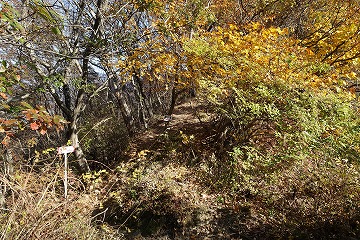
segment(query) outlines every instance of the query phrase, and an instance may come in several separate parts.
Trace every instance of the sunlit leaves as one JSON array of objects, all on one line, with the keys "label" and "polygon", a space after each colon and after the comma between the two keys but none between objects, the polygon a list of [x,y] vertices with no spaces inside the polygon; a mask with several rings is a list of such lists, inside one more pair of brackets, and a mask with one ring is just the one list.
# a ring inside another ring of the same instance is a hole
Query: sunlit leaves
[{"label": "sunlit leaves", "polygon": [[333,64],[345,62],[350,62],[354,59],[360,56],[359,52],[360,48],[359,42],[360,38],[360,25],[358,21],[360,15],[359,11],[360,7],[358,1],[342,1],[334,0],[330,2],[323,3],[323,5],[316,5],[312,6],[309,17],[315,20],[309,27],[309,33],[302,43],[313,48],[317,54],[321,56],[323,61]]},{"label": "sunlit leaves", "polygon": [[222,25],[226,23],[238,24],[242,28],[242,24],[249,23],[256,21],[259,27],[264,26],[277,26],[284,27],[289,29],[289,34],[301,40],[300,44],[307,47],[313,52],[320,61],[325,62],[333,66],[338,66],[337,71],[342,74],[346,74],[356,69],[359,63],[360,51],[360,25],[358,20],[360,16],[360,8],[359,1],[355,0],[341,1],[343,0],[313,0],[305,1],[285,0],[281,1],[273,0],[266,1],[258,0],[242,1],[240,2],[232,0],[217,0],[212,6],[213,11],[217,13],[219,23]]}]

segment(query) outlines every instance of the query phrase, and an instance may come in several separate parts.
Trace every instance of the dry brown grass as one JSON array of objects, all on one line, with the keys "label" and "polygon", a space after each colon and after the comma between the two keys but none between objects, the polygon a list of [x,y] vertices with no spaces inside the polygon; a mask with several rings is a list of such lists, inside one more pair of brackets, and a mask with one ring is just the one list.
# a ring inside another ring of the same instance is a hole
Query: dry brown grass
[{"label": "dry brown grass", "polygon": [[44,167],[39,171],[26,172],[18,170],[11,179],[1,178],[0,180],[2,185],[6,185],[8,191],[5,208],[0,210],[0,239],[58,239],[120,239],[121,236],[110,230],[105,228],[101,229],[91,224],[92,218],[91,214],[93,209],[98,202],[95,194],[87,193],[79,189],[80,181],[71,173],[70,180],[71,187],[68,199],[64,199],[63,195],[62,168],[49,167]]}]

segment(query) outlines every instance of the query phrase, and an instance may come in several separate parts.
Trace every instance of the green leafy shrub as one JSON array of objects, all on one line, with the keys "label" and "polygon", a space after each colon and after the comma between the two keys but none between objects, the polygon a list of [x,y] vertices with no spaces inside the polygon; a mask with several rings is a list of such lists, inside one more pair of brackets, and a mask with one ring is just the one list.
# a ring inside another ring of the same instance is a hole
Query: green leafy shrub
[{"label": "green leafy shrub", "polygon": [[355,95],[340,87],[337,83],[342,75],[332,66],[320,62],[310,50],[296,46],[296,41],[284,35],[285,30],[271,28],[267,29],[254,22],[248,33],[244,33],[231,26],[227,30],[221,29],[201,39],[209,44],[201,44],[207,51],[195,52],[196,41],[187,43],[187,50],[197,68],[202,69],[197,72],[203,97],[210,103],[216,114],[214,154],[208,157],[202,174],[207,173],[207,182],[218,191],[226,192],[233,197],[234,202],[249,202],[254,215],[261,214],[262,218],[253,217],[258,223],[257,227],[270,228],[260,230],[253,236],[258,236],[263,231],[267,233],[263,238],[305,238],[311,236],[345,237],[336,232],[336,225],[342,234],[348,232],[347,237],[353,237],[359,234],[358,214],[360,198],[359,179],[360,158],[359,114]]}]

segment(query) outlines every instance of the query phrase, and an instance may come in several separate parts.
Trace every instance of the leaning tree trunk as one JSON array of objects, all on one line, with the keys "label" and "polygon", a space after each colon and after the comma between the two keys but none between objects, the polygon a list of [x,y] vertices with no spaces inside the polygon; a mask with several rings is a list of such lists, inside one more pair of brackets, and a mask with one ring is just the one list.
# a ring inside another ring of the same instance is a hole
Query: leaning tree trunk
[{"label": "leaning tree trunk", "polygon": [[126,100],[126,98],[124,95],[123,89],[117,89],[115,93],[115,97],[116,97],[119,108],[123,119],[129,135],[131,136],[132,135],[135,133],[135,122],[134,117],[132,113],[132,111],[129,105]]},{"label": "leaning tree trunk", "polygon": [[125,95],[124,97],[125,86],[119,87],[116,83],[121,82],[118,75],[114,72],[111,66],[106,59],[104,59],[106,68],[106,70],[108,77],[108,83],[110,91],[112,95],[116,100],[122,117],[129,135],[133,135],[135,131],[135,120],[130,106],[127,101]]},{"label": "leaning tree trunk", "polygon": [[144,91],[143,82],[142,80],[137,73],[135,73],[133,78],[134,82],[133,83],[135,87],[137,97],[140,104],[142,115],[142,123],[146,129],[148,126],[148,119],[151,119],[153,116],[153,111],[151,103],[148,98]]}]

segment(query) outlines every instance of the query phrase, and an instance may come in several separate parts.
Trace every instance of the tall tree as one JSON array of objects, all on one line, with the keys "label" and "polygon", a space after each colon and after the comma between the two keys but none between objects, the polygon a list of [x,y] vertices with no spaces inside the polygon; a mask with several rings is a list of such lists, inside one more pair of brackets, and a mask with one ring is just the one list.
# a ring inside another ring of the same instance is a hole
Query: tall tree
[{"label": "tall tree", "polygon": [[78,139],[78,125],[81,113],[86,106],[85,98],[96,91],[95,83],[100,84],[99,80],[93,81],[90,76],[91,62],[97,50],[102,47],[102,12],[106,9],[107,1],[97,0],[99,1],[67,1],[65,2],[25,1],[20,5],[13,5],[21,10],[21,21],[23,28],[15,34],[2,39],[2,43],[18,48],[18,56],[19,62],[26,64],[32,72],[32,77],[37,80],[37,87],[42,89],[52,96],[57,106],[61,111],[63,115],[69,123],[67,130],[67,139],[70,140],[75,148],[75,154],[80,166],[81,170],[88,171],[88,166]]}]

